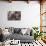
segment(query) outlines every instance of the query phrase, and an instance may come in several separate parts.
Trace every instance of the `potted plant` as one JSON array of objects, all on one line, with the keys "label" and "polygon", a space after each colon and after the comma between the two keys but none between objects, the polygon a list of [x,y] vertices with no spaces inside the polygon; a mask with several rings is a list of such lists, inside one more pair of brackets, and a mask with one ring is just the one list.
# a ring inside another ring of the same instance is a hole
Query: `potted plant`
[{"label": "potted plant", "polygon": [[[34,34],[34,40],[36,40],[37,37],[38,37],[38,33],[37,30],[38,30],[38,27],[32,27],[35,32]],[[36,32],[37,32],[37,33]]]},{"label": "potted plant", "polygon": [[43,33],[38,31],[39,28],[37,27],[32,27],[35,32],[34,35],[34,39],[35,41],[38,37],[41,38],[42,34]]}]

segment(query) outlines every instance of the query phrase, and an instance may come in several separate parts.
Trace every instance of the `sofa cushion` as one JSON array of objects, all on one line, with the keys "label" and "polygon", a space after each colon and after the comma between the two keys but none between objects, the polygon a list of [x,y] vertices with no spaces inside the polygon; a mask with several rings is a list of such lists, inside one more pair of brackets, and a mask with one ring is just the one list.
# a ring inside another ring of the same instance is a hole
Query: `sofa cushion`
[{"label": "sofa cushion", "polygon": [[20,33],[21,29],[19,28],[15,28],[14,31],[14,33]]},{"label": "sofa cushion", "polygon": [[27,30],[27,28],[23,29],[21,29],[21,32],[23,35],[26,34]]}]

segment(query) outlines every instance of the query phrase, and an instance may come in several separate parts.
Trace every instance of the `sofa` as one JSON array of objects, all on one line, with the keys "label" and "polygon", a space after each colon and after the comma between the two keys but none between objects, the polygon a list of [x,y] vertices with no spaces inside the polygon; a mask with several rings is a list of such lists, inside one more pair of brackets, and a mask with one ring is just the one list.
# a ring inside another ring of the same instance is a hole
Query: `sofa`
[{"label": "sofa", "polygon": [[[30,43],[34,41],[34,38],[32,34],[32,30],[29,31],[29,30],[26,31],[26,33],[24,31],[29,28],[14,28],[13,31],[8,30],[11,32],[12,34],[9,35],[7,38],[7,39],[10,38],[10,40],[16,39],[15,40],[20,40],[21,43]],[[21,32],[22,31],[24,32],[24,34]],[[11,28],[10,28],[11,29]],[[22,29],[23,29],[23,30]],[[24,31],[23,30],[24,30]],[[28,31],[28,32],[27,31]],[[29,32],[29,33],[28,33]]]}]

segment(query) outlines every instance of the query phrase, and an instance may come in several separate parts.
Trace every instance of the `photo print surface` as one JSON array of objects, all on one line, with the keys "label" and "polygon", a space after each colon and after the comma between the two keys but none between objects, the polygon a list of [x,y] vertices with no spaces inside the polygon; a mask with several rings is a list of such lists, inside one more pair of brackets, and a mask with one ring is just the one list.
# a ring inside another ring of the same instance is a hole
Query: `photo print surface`
[{"label": "photo print surface", "polygon": [[9,11],[8,14],[8,20],[21,20],[21,11]]}]

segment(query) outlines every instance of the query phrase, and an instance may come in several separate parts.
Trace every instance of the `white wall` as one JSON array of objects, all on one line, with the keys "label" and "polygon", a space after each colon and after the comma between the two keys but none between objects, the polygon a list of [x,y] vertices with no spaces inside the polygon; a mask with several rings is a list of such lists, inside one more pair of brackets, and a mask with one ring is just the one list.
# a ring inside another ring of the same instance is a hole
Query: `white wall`
[{"label": "white wall", "polygon": [[[17,1],[11,3],[5,2],[1,2],[0,0],[0,26],[5,27],[23,27],[21,28],[26,27],[39,26],[40,26],[40,4],[39,3],[34,1],[35,2],[31,2],[28,4],[25,2],[20,2],[22,1],[17,2]],[[7,14],[8,16],[8,11],[21,11],[21,20],[19,21],[8,21]]]}]

